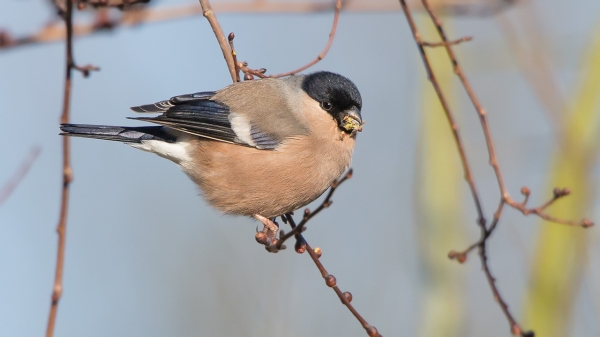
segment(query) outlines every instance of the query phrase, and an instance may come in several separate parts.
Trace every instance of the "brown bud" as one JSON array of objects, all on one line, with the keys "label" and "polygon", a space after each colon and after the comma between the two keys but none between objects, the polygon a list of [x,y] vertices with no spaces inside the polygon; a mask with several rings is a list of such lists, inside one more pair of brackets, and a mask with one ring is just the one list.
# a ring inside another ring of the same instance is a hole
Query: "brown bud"
[{"label": "brown bud", "polygon": [[365,328],[366,331],[368,336],[372,337],[376,337],[380,335],[379,334],[377,330],[374,326],[369,326]]},{"label": "brown bud", "polygon": [[351,293],[346,291],[346,292],[343,293],[343,295],[346,300],[346,301],[350,303],[351,302],[353,298]]},{"label": "brown bud", "polygon": [[303,240],[297,240],[294,247],[296,252],[299,254],[303,254],[306,250],[306,242]]},{"label": "brown bud", "polygon": [[525,187],[522,187],[520,191],[522,195],[526,196],[530,195],[531,192],[529,188],[524,186]]},{"label": "brown bud", "polygon": [[325,278],[326,285],[330,287],[332,287],[336,286],[336,278],[332,275],[327,275]]},{"label": "brown bud", "polygon": [[230,42],[234,40],[235,36],[234,32],[232,32],[228,35],[228,39]]},{"label": "brown bud", "polygon": [[590,227],[594,225],[594,223],[588,219],[583,219],[581,224],[582,226],[582,227],[586,228]]},{"label": "brown bud", "polygon": [[457,261],[458,262],[462,264],[463,263],[467,260],[467,254],[464,252],[457,252],[453,250],[448,253],[448,257],[451,259],[456,259]]},{"label": "brown bud", "polygon": [[570,194],[571,192],[569,188],[563,188],[561,192],[562,196],[566,196]]},{"label": "brown bud", "polygon": [[259,243],[263,245],[265,245],[267,241],[267,237],[266,233],[262,232],[257,232],[255,235],[255,240]]},{"label": "brown bud", "polygon": [[553,192],[554,198],[558,198],[562,196],[562,190],[559,188],[557,187],[553,189]]},{"label": "brown bud", "polygon": [[0,46],[6,46],[10,45],[13,41],[13,40],[8,32],[4,31],[0,31]]},{"label": "brown bud", "polygon": [[322,251],[319,247],[315,247],[313,250],[314,252],[317,256],[319,259],[322,255]]}]

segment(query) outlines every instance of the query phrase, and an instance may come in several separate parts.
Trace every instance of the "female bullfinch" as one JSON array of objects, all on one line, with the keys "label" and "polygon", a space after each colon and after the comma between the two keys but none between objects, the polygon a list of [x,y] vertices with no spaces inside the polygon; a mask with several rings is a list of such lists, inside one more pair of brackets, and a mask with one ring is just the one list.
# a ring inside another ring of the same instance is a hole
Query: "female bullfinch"
[{"label": "female bullfinch", "polygon": [[264,224],[269,244],[273,243],[278,229],[272,218],[291,212],[315,200],[349,167],[357,131],[361,131],[363,122],[361,117],[362,99],[357,87],[348,79],[340,75],[323,71],[310,74],[280,78],[270,78],[236,83],[215,92],[203,92],[173,97],[169,100],[130,108],[137,113],[161,113],[156,117],[138,117],[133,119],[154,123],[160,126],[128,127],[70,124],[61,124],[62,135],[102,139],[122,142],[135,148],[154,153],[176,163],[199,187],[208,203],[223,213],[250,216]]}]

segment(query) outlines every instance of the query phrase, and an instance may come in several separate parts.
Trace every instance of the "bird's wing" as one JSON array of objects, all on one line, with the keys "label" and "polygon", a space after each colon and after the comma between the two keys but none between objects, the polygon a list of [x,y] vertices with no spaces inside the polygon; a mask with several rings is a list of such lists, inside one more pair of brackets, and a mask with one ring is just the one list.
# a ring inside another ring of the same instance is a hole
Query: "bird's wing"
[{"label": "bird's wing", "polygon": [[170,99],[152,104],[144,105],[130,108],[135,112],[150,113],[163,113],[156,117],[136,117],[130,119],[141,120],[158,124],[183,132],[201,137],[229,143],[270,150],[275,149],[284,139],[281,134],[271,134],[263,131],[258,127],[250,122],[244,115],[231,111],[228,105],[212,99],[216,92],[199,92],[199,93],[177,96]]}]

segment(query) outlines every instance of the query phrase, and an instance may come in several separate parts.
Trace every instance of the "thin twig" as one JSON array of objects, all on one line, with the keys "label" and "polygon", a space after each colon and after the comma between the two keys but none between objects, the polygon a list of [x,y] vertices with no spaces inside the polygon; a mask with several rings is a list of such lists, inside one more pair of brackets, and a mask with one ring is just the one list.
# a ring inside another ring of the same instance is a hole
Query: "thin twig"
[{"label": "thin twig", "polygon": [[[122,27],[133,27],[145,24],[176,20],[188,17],[202,15],[202,10],[196,5],[180,5],[167,7],[146,7],[133,11],[124,11],[117,20],[111,21],[109,25],[99,25],[95,22],[83,23],[74,25],[73,34],[78,37],[91,35]],[[329,11],[332,6],[319,2],[270,2],[264,3],[246,2],[238,3],[216,3],[213,7],[214,11],[220,13],[291,13],[295,14],[314,13]],[[16,47],[44,43],[49,43],[63,41],[65,37],[64,27],[58,23],[50,23],[35,33],[21,37],[14,37],[7,31],[0,31],[0,51]],[[393,4],[367,1],[352,1],[344,5],[345,12],[359,12],[363,13],[380,12],[388,12],[398,9]]]},{"label": "thin twig", "polygon": [[[381,337],[376,328],[368,323],[358,312],[351,303],[352,297],[351,293],[347,292],[342,292],[337,285],[336,279],[333,275],[329,274],[319,259],[321,255],[321,251],[317,248],[313,249],[306,241],[301,234],[297,234],[304,242],[306,250],[318,269],[326,283],[326,285],[334,289],[337,296],[359,322],[370,337]],[[296,225],[292,215],[288,213],[289,214],[285,214],[285,218],[292,228],[292,231],[300,226],[300,224]]]},{"label": "thin twig", "polygon": [[470,36],[466,36],[468,37],[463,37],[459,39],[453,41],[445,42],[429,43],[431,42],[422,42],[423,46],[430,47],[438,47],[448,45],[456,45],[461,43],[471,41],[473,38]]},{"label": "thin twig", "polygon": [[553,198],[538,208],[525,208],[531,192],[525,186],[521,191],[525,196],[525,200],[520,203],[511,198],[507,190],[498,162],[485,111],[481,105],[459,64],[452,48],[456,41],[451,41],[447,38],[440,19],[436,16],[427,0],[422,0],[422,4],[433,22],[442,41],[440,45],[445,48],[455,73],[459,78],[477,112],[483,130],[489,156],[489,161],[495,173],[501,196],[499,204],[489,229],[486,225],[479,197],[474,187],[469,166],[464,153],[464,149],[458,134],[458,128],[454,121],[453,115],[441,90],[430,64],[424,47],[433,45],[424,43],[420,36],[405,0],[399,0],[405,14],[423,60],[429,79],[434,87],[452,128],[465,173],[465,177],[470,187],[478,214],[478,222],[481,232],[480,239],[462,252],[451,251],[448,257],[464,262],[468,253],[477,247],[479,252],[483,269],[495,299],[499,304],[510,325],[511,333],[522,336],[534,336],[532,331],[524,332],[510,312],[507,304],[500,294],[488,264],[488,258],[486,248],[487,240],[496,228],[505,205],[521,211],[524,215],[535,214],[544,219],[563,224],[588,227],[594,224],[586,219],[578,223],[551,217],[543,211],[560,198],[566,196],[571,192],[567,189],[555,189]]},{"label": "thin twig", "polygon": [[[68,213],[70,185],[73,180],[73,173],[70,161],[70,146],[69,137],[62,137],[63,148],[62,191],[59,221],[57,226],[58,242],[57,256],[54,285],[51,300],[51,304],[46,333],[46,337],[53,337],[58,305],[63,290],[62,281],[64,266],[65,247],[67,218]],[[89,76],[89,71],[99,69],[90,65],[82,67],[77,66],[74,60],[72,44],[73,30],[72,20],[73,12],[73,4],[72,0],[66,0],[65,6],[65,11],[62,15],[66,29],[66,54],[65,77],[63,99],[63,106],[60,123],[69,123],[70,117],[70,103],[72,82],[71,81],[73,70],[78,70],[85,76]]]},{"label": "thin twig", "polygon": [[199,0],[201,6],[203,10],[203,15],[208,21],[213,31],[218,42],[222,52],[231,76],[233,82],[235,83],[237,78],[236,73],[236,68],[232,53],[229,47],[228,42],[224,35],[219,23],[213,10],[208,0]]},{"label": "thin twig", "polygon": [[0,190],[0,206],[4,203],[27,174],[29,170],[37,158],[41,150],[38,145],[30,150],[29,154],[23,161],[18,169],[15,173],[6,183]]},{"label": "thin twig", "polygon": [[323,51],[313,60],[307,64],[295,70],[283,73],[272,75],[265,75],[266,71],[266,68],[256,69],[249,68],[247,62],[236,62],[236,69],[241,70],[244,74],[244,80],[251,80],[255,77],[264,78],[276,78],[294,75],[313,66],[324,58],[328,52],[334,40],[339,18],[340,11],[342,7],[342,0],[336,0],[334,17],[332,26],[327,43]]},{"label": "thin twig", "polygon": [[275,78],[288,76],[296,74],[311,67],[320,61],[325,57],[329,50],[332,44],[335,37],[340,11],[342,7],[342,0],[336,0],[334,17],[332,27],[330,32],[328,41],[324,49],[314,60],[303,66],[295,70],[279,74],[268,76]]},{"label": "thin twig", "polygon": [[[508,307],[500,295],[495,283],[495,281],[487,264],[487,256],[485,242],[491,233],[486,226],[486,221],[484,217],[480,199],[475,186],[462,142],[459,134],[459,130],[458,126],[455,122],[453,114],[450,108],[434,73],[424,48],[423,42],[405,0],[399,0],[408,22],[426,69],[429,79],[432,84],[441,103],[446,116],[453,131],[454,138],[458,149],[465,175],[465,179],[469,185],[478,215],[477,222],[480,228],[481,234],[481,239],[477,243],[468,248],[467,252],[476,247],[479,247],[480,256],[486,277],[494,295],[508,319],[511,326],[511,331],[521,330],[508,309]],[[499,218],[504,202],[501,202],[491,227],[489,228],[495,228]],[[460,254],[452,254],[455,252],[450,252],[449,256],[452,258],[457,258],[460,262],[464,262],[466,258],[466,253]],[[443,35],[442,40],[446,49],[451,48],[447,39]],[[428,2],[424,0],[423,5],[428,9]]]},{"label": "thin twig", "polygon": [[575,222],[556,218],[548,215],[542,212],[544,208],[526,209],[522,204],[515,201],[510,195],[506,187],[504,180],[497,158],[495,148],[491,134],[485,111],[474,92],[471,85],[459,64],[448,38],[443,28],[442,22],[436,15],[429,4],[428,0],[421,0],[424,6],[431,19],[434,23],[439,36],[442,40],[455,73],[459,78],[469,97],[478,115],[483,131],[489,156],[489,162],[493,169],[495,174],[502,198],[509,206],[522,212],[524,215],[535,214],[544,219],[556,223],[570,225],[577,225],[583,227],[588,227],[592,225],[591,221],[585,219],[580,222]]},{"label": "thin twig", "polygon": [[293,230],[287,233],[280,232],[280,236],[275,245],[267,247],[267,250],[271,252],[276,252],[285,248],[284,244],[286,240],[303,232],[307,222],[319,213],[324,209],[329,207],[333,202],[331,199],[333,195],[336,190],[342,183],[351,178],[353,174],[353,170],[349,169],[346,174],[339,179],[333,182],[326,197],[323,201],[315,210],[311,212],[308,208],[304,211],[302,220],[297,226],[293,226]]},{"label": "thin twig", "polygon": [[133,6],[143,6],[151,1],[149,0],[78,0],[77,3],[77,8],[80,10],[86,9],[84,8],[89,5],[93,8],[105,8],[110,7],[117,8],[121,10],[129,9]]},{"label": "thin twig", "polygon": [[456,122],[453,114],[437,80],[425,51],[422,39],[405,0],[400,0],[401,6],[404,12],[423,61],[427,72],[428,78],[432,84],[441,103],[447,119],[452,129],[453,135],[460,157],[464,172],[464,177],[468,184],[475,204],[478,217],[477,222],[481,227],[485,228],[486,222],[480,200],[466,155],[459,132],[459,128]]},{"label": "thin twig", "polygon": [[515,25],[508,15],[503,14],[496,17],[508,45],[521,71],[537,97],[538,101],[545,109],[556,135],[562,139],[564,130],[561,126],[562,117],[568,109],[562,90],[558,84],[556,73],[552,67],[551,54],[549,50],[548,42],[544,37],[537,11],[532,9],[532,3],[527,1],[515,11],[522,17],[514,21],[522,25],[521,34],[517,34]]},{"label": "thin twig", "polygon": [[235,36],[234,32],[231,32],[228,36],[228,40],[233,60],[235,68],[235,82],[240,82],[240,75],[239,77],[240,68],[237,61],[237,54],[235,50],[234,44],[234,40]]}]

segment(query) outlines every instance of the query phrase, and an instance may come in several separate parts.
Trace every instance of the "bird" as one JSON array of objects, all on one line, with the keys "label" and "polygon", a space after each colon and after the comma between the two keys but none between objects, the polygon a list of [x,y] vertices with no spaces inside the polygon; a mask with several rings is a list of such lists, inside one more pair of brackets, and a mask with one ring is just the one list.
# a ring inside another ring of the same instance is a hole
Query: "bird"
[{"label": "bird", "polygon": [[326,71],[320,71],[305,75],[297,75],[281,78],[266,78],[235,83],[217,91],[208,91],[176,96],[156,103],[132,107],[133,112],[145,114],[160,114],[154,117],[128,117],[131,119],[158,124],[154,126],[117,126],[61,123],[62,136],[84,137],[122,142],[134,148],[156,154],[177,164],[199,188],[205,200],[222,213],[252,217],[263,224],[262,239],[258,241],[268,247],[277,241],[278,226],[275,217],[292,212],[317,199],[345,171],[349,168],[358,132],[362,131],[362,98],[356,85],[344,76]]}]

